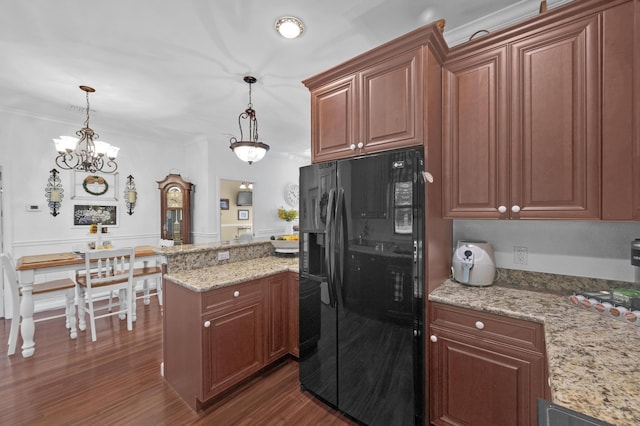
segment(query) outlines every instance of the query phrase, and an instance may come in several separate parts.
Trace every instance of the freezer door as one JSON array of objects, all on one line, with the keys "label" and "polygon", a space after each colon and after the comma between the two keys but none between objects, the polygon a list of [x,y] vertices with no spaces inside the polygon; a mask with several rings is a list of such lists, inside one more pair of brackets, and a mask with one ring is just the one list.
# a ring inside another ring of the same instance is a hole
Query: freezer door
[{"label": "freezer door", "polygon": [[301,246],[299,270],[299,325],[300,355],[299,362],[301,387],[337,408],[337,343],[336,330],[337,324],[335,294],[332,281],[331,232],[330,227],[335,215],[334,210],[336,175],[336,162],[317,164],[300,168],[300,242]]},{"label": "freezer door", "polygon": [[300,380],[302,389],[309,391],[334,407],[338,407],[337,360],[336,309],[331,303],[328,285],[327,276],[311,276],[300,272],[299,281],[299,337],[300,341],[299,358],[299,368]]}]

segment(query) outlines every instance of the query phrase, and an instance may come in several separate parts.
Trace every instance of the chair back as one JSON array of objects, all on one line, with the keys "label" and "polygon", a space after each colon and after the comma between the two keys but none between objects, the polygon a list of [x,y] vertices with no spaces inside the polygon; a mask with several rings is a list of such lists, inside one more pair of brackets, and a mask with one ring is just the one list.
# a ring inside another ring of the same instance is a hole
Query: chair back
[{"label": "chair back", "polygon": [[162,247],[173,247],[174,245],[174,241],[172,240],[164,239],[160,239],[159,242],[159,246]]},{"label": "chair back", "polygon": [[128,248],[107,249],[99,250],[90,250],[85,253],[85,270],[86,284],[88,288],[97,287],[131,281],[133,276],[135,261],[135,248],[130,247]]},{"label": "chair back", "polygon": [[19,314],[19,303],[20,293],[16,270],[14,261],[9,253],[3,253],[0,255],[2,262],[2,266],[8,279],[12,297],[12,307],[13,311],[12,314],[14,318]]}]

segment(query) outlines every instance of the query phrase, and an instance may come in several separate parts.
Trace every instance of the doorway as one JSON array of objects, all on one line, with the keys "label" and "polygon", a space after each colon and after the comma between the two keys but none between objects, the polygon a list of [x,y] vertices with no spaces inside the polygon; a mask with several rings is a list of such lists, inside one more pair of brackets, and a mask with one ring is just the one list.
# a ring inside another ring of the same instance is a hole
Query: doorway
[{"label": "doorway", "polygon": [[[4,221],[3,206],[3,170],[1,165],[0,168],[0,253],[4,253],[4,240],[3,225]],[[5,309],[4,302],[5,298],[4,293],[5,293],[4,276],[5,276],[4,271],[0,265],[0,318],[5,318]]]},{"label": "doorway", "polygon": [[219,190],[220,198],[220,242],[226,241],[247,242],[252,240],[254,235],[253,199],[254,185],[252,181],[243,181],[224,179],[220,179],[220,186]]}]

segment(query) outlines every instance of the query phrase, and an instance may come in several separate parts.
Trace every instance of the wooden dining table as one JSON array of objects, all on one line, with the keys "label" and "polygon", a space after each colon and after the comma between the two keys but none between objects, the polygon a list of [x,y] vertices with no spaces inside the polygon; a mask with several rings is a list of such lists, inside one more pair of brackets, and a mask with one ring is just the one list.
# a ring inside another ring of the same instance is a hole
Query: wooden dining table
[{"label": "wooden dining table", "polygon": [[[70,252],[58,253],[22,256],[18,260],[16,266],[18,280],[22,295],[19,314],[21,319],[20,333],[23,341],[22,352],[22,357],[32,357],[35,351],[35,343],[34,339],[35,325],[33,318],[34,310],[34,303],[32,292],[36,275],[68,271],[75,271],[83,269],[85,265],[84,255]],[[135,246],[135,260],[148,261],[154,259],[159,255],[157,247],[149,246]]]}]

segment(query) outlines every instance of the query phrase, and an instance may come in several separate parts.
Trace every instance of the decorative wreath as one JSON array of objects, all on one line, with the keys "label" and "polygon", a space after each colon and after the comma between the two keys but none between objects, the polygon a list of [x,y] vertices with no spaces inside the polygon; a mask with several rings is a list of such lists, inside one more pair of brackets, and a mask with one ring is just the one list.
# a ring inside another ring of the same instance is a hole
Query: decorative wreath
[{"label": "decorative wreath", "polygon": [[[109,186],[107,182],[103,177],[97,176],[87,176],[84,180],[82,184],[83,187],[86,192],[93,195],[98,196],[105,194],[109,190]],[[96,183],[100,185],[104,185],[104,189],[101,191],[93,191],[87,187],[88,185]]]}]

